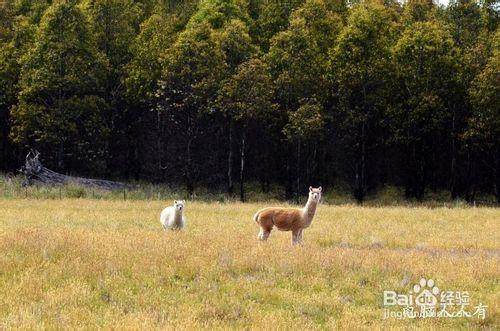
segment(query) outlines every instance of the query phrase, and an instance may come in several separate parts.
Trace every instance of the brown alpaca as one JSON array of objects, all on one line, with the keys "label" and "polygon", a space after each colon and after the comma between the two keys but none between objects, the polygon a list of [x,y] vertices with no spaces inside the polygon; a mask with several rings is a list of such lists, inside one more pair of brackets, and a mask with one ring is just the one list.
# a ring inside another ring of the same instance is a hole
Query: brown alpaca
[{"label": "brown alpaca", "polygon": [[271,207],[260,210],[255,214],[253,219],[260,227],[258,238],[263,241],[267,240],[273,227],[276,226],[278,230],[285,231],[292,231],[292,245],[299,244],[302,240],[303,230],[311,225],[318,204],[321,198],[322,187],[316,188],[309,187],[309,198],[304,208],[289,208]]}]

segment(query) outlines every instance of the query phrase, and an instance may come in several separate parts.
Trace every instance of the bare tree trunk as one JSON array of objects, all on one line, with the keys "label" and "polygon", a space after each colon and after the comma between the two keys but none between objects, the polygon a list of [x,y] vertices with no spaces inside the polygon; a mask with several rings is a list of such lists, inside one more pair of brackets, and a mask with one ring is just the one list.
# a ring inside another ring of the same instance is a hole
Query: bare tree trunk
[{"label": "bare tree trunk", "polygon": [[418,174],[419,166],[417,158],[417,154],[416,149],[417,149],[416,142],[412,142],[412,162],[413,170],[409,175],[411,178],[412,187],[411,196],[415,198],[418,196],[418,179],[419,175]]},{"label": "bare tree trunk", "polygon": [[2,141],[0,163],[0,169],[5,170],[11,166],[7,160],[8,151],[9,147],[9,141],[8,137],[9,133],[9,126],[8,122],[9,116],[9,111],[6,106],[2,112],[0,109],[0,115],[1,113],[5,114],[0,118],[0,122],[2,123],[2,132],[1,136]]},{"label": "bare tree trunk", "polygon": [[194,188],[192,176],[192,160],[191,151],[192,139],[191,136],[188,140],[186,152],[186,159],[185,172],[186,186],[187,192],[189,197],[192,197],[194,192]]},{"label": "bare tree trunk", "polygon": [[58,169],[60,170],[63,168],[64,164],[64,145],[63,141],[60,141],[58,148],[57,159]]},{"label": "bare tree trunk", "polygon": [[307,179],[311,181],[311,177],[315,181],[319,179],[318,172],[318,154],[317,152],[318,146],[317,142],[314,142],[314,145],[312,159],[312,170],[309,172],[310,176],[309,178]]},{"label": "bare tree trunk", "polygon": [[405,156],[404,160],[405,174],[405,197],[408,199],[412,197],[412,191],[411,170],[411,159],[412,161],[411,154],[411,148],[410,143],[409,145],[407,141],[405,148],[404,146],[404,152]]},{"label": "bare tree trunk", "polygon": [[162,144],[163,132],[163,126],[161,122],[161,111],[157,109],[157,130],[156,143],[157,151],[156,155],[158,156],[158,168],[160,172],[163,168],[162,166],[163,152]]},{"label": "bare tree trunk", "polygon": [[470,146],[468,146],[467,149],[467,169],[466,192],[466,198],[467,202],[472,203],[474,203],[475,197],[475,185],[476,187],[475,180],[476,182],[475,175],[475,162],[474,151],[472,151]]},{"label": "bare tree trunk", "polygon": [[493,190],[496,197],[497,203],[500,203],[500,196],[498,180],[498,176],[495,171],[493,183]]},{"label": "bare tree trunk", "polygon": [[425,144],[422,140],[421,144],[420,159],[418,172],[417,185],[417,196],[416,196],[418,200],[422,200],[424,196],[425,190]]},{"label": "bare tree trunk", "polygon": [[23,186],[26,186],[34,184],[61,185],[72,183],[74,183],[85,186],[111,190],[126,189],[128,186],[122,183],[105,180],[84,178],[69,176],[55,172],[43,166],[39,159],[40,153],[36,151],[31,151],[27,154],[25,164],[20,171],[27,176],[23,182]]},{"label": "bare tree trunk", "polygon": [[[59,170],[62,170],[64,165],[64,137],[59,137],[60,140],[58,148],[57,161],[57,166]],[[59,84],[58,89],[57,103],[58,111],[58,115],[62,117],[63,109],[62,104],[64,96],[63,90],[61,84]],[[64,77],[65,73],[65,69],[63,59],[64,61],[62,54],[59,53],[58,64],[58,72],[59,78]],[[60,28],[58,32],[59,41],[63,43],[64,37],[64,31]]]},{"label": "bare tree trunk", "polygon": [[287,145],[286,162],[285,173],[286,177],[285,190],[285,195],[287,200],[293,198],[293,181],[291,177],[292,177],[290,171],[291,173],[290,167],[291,169],[290,162],[291,147],[288,143]]},{"label": "bare tree trunk", "polygon": [[362,139],[361,160],[361,180],[360,182],[361,186],[360,187],[361,195],[360,197],[362,202],[364,200],[366,188],[366,175],[365,177],[366,169],[366,126],[365,121],[363,121],[362,130]]},{"label": "bare tree trunk", "polygon": [[356,200],[360,203],[362,203],[364,199],[366,190],[365,183],[366,159],[366,123],[368,114],[367,93],[366,89],[366,85],[364,84],[362,89],[363,93],[363,109],[361,129],[361,145],[359,165],[358,173],[356,175],[357,185],[355,195]]},{"label": "bare tree trunk", "polygon": [[365,129],[366,131],[365,125],[365,121],[363,120],[361,128],[361,146],[360,151],[359,160],[356,165],[355,191],[354,193],[356,200],[360,203],[362,203],[364,199],[365,193],[366,188],[365,188],[366,154],[366,146]]},{"label": "bare tree trunk", "polygon": [[242,136],[240,154],[240,201],[243,202],[245,201],[244,182],[245,159],[245,154],[246,134],[246,128],[244,127],[242,131]]},{"label": "bare tree trunk", "polygon": [[497,203],[499,203],[500,205],[500,178],[499,174],[500,170],[498,169],[499,167],[499,163],[498,156],[499,152],[498,147],[493,150],[494,156],[493,155],[494,160],[493,165],[493,188]]},{"label": "bare tree trunk", "polygon": [[451,200],[455,200],[458,196],[456,188],[456,143],[455,132],[456,112],[454,108],[453,112],[452,123],[452,149],[451,153],[452,157],[451,161],[450,178],[450,186]]},{"label": "bare tree trunk", "polygon": [[297,143],[297,154],[296,173],[296,198],[297,202],[299,201],[300,193],[300,168],[301,150],[301,146],[300,139]]},{"label": "bare tree trunk", "polygon": [[430,185],[433,192],[437,192],[438,182],[436,172],[436,149],[434,145],[432,149],[432,152],[431,163],[432,161],[430,178],[431,182]]},{"label": "bare tree trunk", "polygon": [[265,160],[264,165],[265,166],[264,173],[264,190],[262,190],[266,193],[269,193],[270,189],[269,178],[270,169],[269,152],[269,145],[267,139],[266,140],[264,143],[265,147],[264,148],[265,155],[264,156]]},{"label": "bare tree trunk", "polygon": [[269,169],[269,149],[268,142],[265,136],[263,135],[260,141],[260,145],[262,146],[262,150],[260,154],[260,158],[259,161],[260,165],[259,170],[259,175],[261,187],[261,191],[264,193],[268,193],[268,174],[270,170]]},{"label": "bare tree trunk", "polygon": [[233,192],[233,181],[232,177],[233,159],[233,123],[231,119],[229,120],[228,139],[228,155],[227,164],[228,168],[227,169],[228,183],[227,190],[228,194],[232,194]]}]

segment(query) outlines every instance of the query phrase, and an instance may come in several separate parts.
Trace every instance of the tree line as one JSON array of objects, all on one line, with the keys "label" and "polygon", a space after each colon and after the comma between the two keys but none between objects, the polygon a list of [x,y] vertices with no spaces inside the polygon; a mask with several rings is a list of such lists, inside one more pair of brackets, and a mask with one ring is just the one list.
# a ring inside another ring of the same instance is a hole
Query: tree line
[{"label": "tree line", "polygon": [[245,197],[245,182],[259,183],[264,192],[272,185],[282,185],[287,199],[295,196],[309,186],[346,184],[360,203],[369,192],[388,184],[404,187],[407,198],[422,199],[429,190],[449,190],[451,199],[474,201],[478,192],[494,194],[500,202],[500,57],[499,6],[496,0],[453,0],[446,8],[428,0],[408,0],[404,4],[391,0],[282,0],[4,0],[0,15],[0,170],[13,171],[21,164],[28,147],[39,150],[46,165],[56,171],[99,177],[157,181],[184,185],[191,195],[199,185]]}]

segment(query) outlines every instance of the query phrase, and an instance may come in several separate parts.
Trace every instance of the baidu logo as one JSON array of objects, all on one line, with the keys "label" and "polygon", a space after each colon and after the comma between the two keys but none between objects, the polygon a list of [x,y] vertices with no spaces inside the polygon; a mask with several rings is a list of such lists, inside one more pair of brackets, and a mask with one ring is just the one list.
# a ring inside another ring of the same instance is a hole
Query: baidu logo
[{"label": "baidu logo", "polygon": [[[419,282],[414,285],[411,291],[407,294],[399,294],[394,291],[384,291],[383,295],[384,313],[384,318],[396,318],[400,319],[407,318],[455,318],[476,316],[481,319],[485,319],[487,306],[481,303],[475,307],[473,311],[470,310],[470,296],[468,291],[441,291],[436,285],[433,279],[422,278]],[[389,307],[399,308],[399,310],[390,309]]]},{"label": "baidu logo", "polygon": [[434,281],[431,279],[427,280],[423,277],[418,284],[415,284],[413,288],[413,292],[417,295],[415,299],[415,304],[418,306],[435,306],[438,301],[437,295],[439,294],[439,288],[434,285]]}]

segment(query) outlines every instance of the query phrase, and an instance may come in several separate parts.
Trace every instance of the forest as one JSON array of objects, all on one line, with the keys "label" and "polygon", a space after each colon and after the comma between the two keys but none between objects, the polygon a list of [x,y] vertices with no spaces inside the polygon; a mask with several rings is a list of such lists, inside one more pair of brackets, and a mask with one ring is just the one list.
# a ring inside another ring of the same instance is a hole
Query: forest
[{"label": "forest", "polygon": [[30,148],[38,150],[45,166],[61,173],[97,178],[164,183],[181,186],[191,194],[200,186],[223,192],[245,200],[245,182],[266,193],[273,186],[283,187],[283,199],[305,193],[310,184],[327,187],[343,184],[360,203],[368,194],[388,184],[403,188],[406,198],[422,200],[429,191],[446,190],[450,198],[473,202],[480,193],[495,195],[500,203],[500,60],[499,3],[495,0],[452,0],[446,7],[430,0],[408,0],[403,3],[392,0],[138,0],[4,0],[0,5],[0,172],[16,173]]}]

